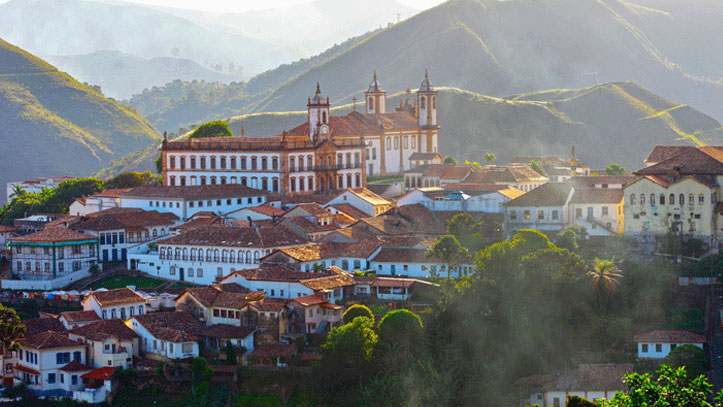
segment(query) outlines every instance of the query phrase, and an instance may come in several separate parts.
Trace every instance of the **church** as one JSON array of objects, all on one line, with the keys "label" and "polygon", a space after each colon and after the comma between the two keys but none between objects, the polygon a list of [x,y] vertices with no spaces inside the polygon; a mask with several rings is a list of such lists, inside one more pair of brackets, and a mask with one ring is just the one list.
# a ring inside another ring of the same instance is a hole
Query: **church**
[{"label": "church", "polygon": [[241,184],[254,188],[286,195],[327,193],[348,188],[365,188],[367,176],[376,176],[398,174],[410,168],[412,162],[424,162],[426,156],[431,160],[438,156],[437,93],[432,86],[425,71],[425,77],[418,91],[413,106],[409,97],[390,113],[386,109],[386,95],[375,75],[365,95],[365,114],[355,110],[346,115],[331,116],[329,98],[323,96],[318,82],[314,97],[308,98],[307,105],[308,114],[306,123],[275,137],[256,138],[247,136],[192,139],[177,141],[164,140],[161,150],[164,185],[194,185]]}]

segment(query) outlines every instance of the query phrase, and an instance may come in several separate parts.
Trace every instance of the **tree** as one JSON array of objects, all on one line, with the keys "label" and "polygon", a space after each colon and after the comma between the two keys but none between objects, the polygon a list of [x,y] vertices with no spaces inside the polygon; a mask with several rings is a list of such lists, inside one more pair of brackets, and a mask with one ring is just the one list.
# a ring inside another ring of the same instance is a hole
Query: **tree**
[{"label": "tree", "polygon": [[366,317],[371,319],[374,324],[374,315],[370,309],[366,306],[362,304],[354,304],[345,311],[343,315],[343,323],[346,324],[350,323],[357,317]]},{"label": "tree", "polygon": [[679,346],[672,350],[664,360],[664,363],[675,369],[681,367],[685,367],[688,374],[693,377],[699,376],[705,373],[706,367],[706,359],[705,352],[700,348],[691,344],[687,344],[685,345]]},{"label": "tree", "polygon": [[593,269],[587,272],[590,278],[592,287],[598,297],[599,305],[602,310],[604,300],[608,297],[616,290],[619,283],[622,278],[622,272],[612,261],[595,258]]},{"label": "tree", "polygon": [[632,407],[655,406],[698,407],[718,407],[722,406],[719,394],[716,405],[710,403],[708,399],[712,392],[712,386],[703,375],[693,378],[689,378],[684,367],[675,369],[663,364],[658,372],[659,376],[657,380],[653,379],[650,374],[642,374],[632,373],[625,376],[624,380],[627,384],[628,392],[619,392],[610,400],[602,403],[602,407]]},{"label": "tree", "polygon": [[227,123],[221,120],[217,120],[219,121],[214,121],[203,124],[197,128],[189,135],[187,139],[203,138],[214,137],[232,137],[234,136],[229,127]]},{"label": "tree", "polygon": [[12,189],[12,191],[8,198],[11,198],[20,197],[26,194],[26,192],[24,188],[20,184],[16,184]]},{"label": "tree", "polygon": [[448,279],[451,278],[452,269],[468,258],[467,250],[462,247],[456,237],[452,235],[443,236],[426,252],[426,256],[432,258],[436,259],[444,263],[447,268]]},{"label": "tree", "polygon": [[526,255],[542,249],[552,248],[554,246],[542,232],[532,229],[521,229],[516,233],[511,242],[512,247],[519,257],[520,259]]},{"label": "tree", "polygon": [[372,357],[374,348],[379,339],[373,328],[374,324],[370,318],[359,317],[347,324],[333,328],[321,348],[321,352],[323,356],[318,368],[319,377],[321,386],[331,389],[348,388],[360,385],[366,377],[372,376],[369,372],[373,371]]},{"label": "tree", "polygon": [[61,182],[56,188],[52,190],[45,203],[45,211],[53,213],[66,213],[70,205],[77,199],[85,196],[89,196],[104,191],[103,182],[98,179],[89,177],[87,178],[77,178]]},{"label": "tree", "polygon": [[541,175],[546,175],[546,173],[541,163],[534,160],[532,160],[530,164],[530,168],[537,172]]},{"label": "tree", "polygon": [[419,316],[411,311],[404,309],[399,310],[389,311],[380,321],[378,327],[381,340],[395,347],[399,346],[406,347],[420,343],[423,333],[423,325]]},{"label": "tree", "polygon": [[496,160],[496,155],[493,153],[486,153],[484,156],[486,162],[489,163],[490,163]]},{"label": "tree", "polygon": [[149,180],[154,180],[157,178],[149,173],[147,174],[139,172],[126,172],[120,174],[104,183],[104,189],[112,189],[133,188],[142,186],[147,184]]},{"label": "tree", "polygon": [[0,342],[2,346],[3,355],[8,351],[18,350],[17,349],[19,345],[14,341],[17,339],[23,337],[26,330],[26,327],[22,323],[20,318],[14,309],[6,307],[0,304]]},{"label": "tree", "polygon": [[564,230],[558,234],[555,244],[557,247],[564,248],[570,251],[570,252],[574,252],[579,246],[577,242],[576,233],[573,228],[569,228]]},{"label": "tree", "polygon": [[620,165],[615,163],[612,163],[605,167],[605,169],[606,175],[611,176],[623,176],[627,175],[625,168]]},{"label": "tree", "polygon": [[568,396],[566,402],[565,406],[568,407],[597,407],[598,405],[581,397],[577,396]]},{"label": "tree", "polygon": [[481,221],[478,222],[466,211],[455,216],[451,219],[447,221],[447,234],[455,236],[462,246],[463,246],[470,252],[476,253],[484,247],[483,226],[485,222]]},{"label": "tree", "polygon": [[226,361],[228,365],[236,365],[238,362],[237,349],[230,340],[226,342]]},{"label": "tree", "polygon": [[192,379],[191,377],[192,393],[196,396],[198,391],[203,389],[203,384],[209,381],[214,374],[214,371],[208,367],[206,359],[202,357],[197,357],[193,359],[191,366],[191,371]]},{"label": "tree", "polygon": [[163,170],[162,155],[159,155],[154,162],[157,173],[158,174],[162,174]]},{"label": "tree", "polygon": [[458,163],[456,159],[448,155],[444,157],[443,163],[446,164],[451,164],[455,166],[457,166]]}]

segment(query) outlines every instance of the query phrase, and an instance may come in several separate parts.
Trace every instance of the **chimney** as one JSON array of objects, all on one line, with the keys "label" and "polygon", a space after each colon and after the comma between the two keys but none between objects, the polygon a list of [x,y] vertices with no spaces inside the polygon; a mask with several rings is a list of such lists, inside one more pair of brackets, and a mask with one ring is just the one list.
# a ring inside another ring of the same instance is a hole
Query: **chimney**
[{"label": "chimney", "polygon": [[245,128],[243,125],[241,128],[241,136],[244,137],[245,137]]}]

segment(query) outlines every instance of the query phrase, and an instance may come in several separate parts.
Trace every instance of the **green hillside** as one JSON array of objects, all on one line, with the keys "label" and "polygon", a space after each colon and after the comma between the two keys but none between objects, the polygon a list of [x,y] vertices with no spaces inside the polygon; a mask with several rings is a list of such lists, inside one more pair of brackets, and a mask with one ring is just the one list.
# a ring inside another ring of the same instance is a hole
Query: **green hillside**
[{"label": "green hillside", "polygon": [[[567,155],[571,146],[575,145],[579,157],[585,162],[597,168],[615,161],[629,168],[639,168],[654,144],[691,144],[696,143],[723,144],[723,128],[716,120],[693,108],[662,98],[631,82],[616,82],[575,90],[551,90],[496,98],[454,88],[439,88],[440,151],[462,160],[481,161],[485,153],[494,152],[501,163],[520,155]],[[305,111],[277,113],[254,113],[226,119],[233,133],[240,134],[243,126],[248,137],[274,136],[303,122],[307,116]],[[158,155],[158,147],[152,147],[116,162],[104,175],[116,174],[125,171],[153,170],[153,161]],[[333,114],[345,114],[351,110],[350,104],[333,108]],[[388,106],[396,105],[403,94],[389,95]],[[364,109],[363,104],[359,104],[357,109]]]},{"label": "green hillside", "polygon": [[0,39],[0,127],[0,140],[3,146],[0,150],[0,185],[10,181],[30,179],[37,176],[86,175],[106,166],[111,160],[147,146],[160,138],[152,125],[131,108],[119,104],[104,97],[38,58]]}]

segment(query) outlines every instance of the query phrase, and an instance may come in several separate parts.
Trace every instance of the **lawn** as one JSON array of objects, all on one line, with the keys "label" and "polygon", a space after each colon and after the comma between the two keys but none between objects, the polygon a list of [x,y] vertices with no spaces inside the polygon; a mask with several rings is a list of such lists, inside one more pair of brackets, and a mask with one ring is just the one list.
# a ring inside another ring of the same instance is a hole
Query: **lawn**
[{"label": "lawn", "polygon": [[156,288],[166,281],[145,276],[141,276],[135,277],[121,274],[117,275],[111,276],[92,285],[92,289],[106,288],[107,289],[123,288],[129,285],[133,285],[137,288]]},{"label": "lawn", "polygon": [[382,177],[367,177],[367,184],[385,185],[389,185],[398,182],[403,182],[404,180],[403,176],[386,176]]}]

